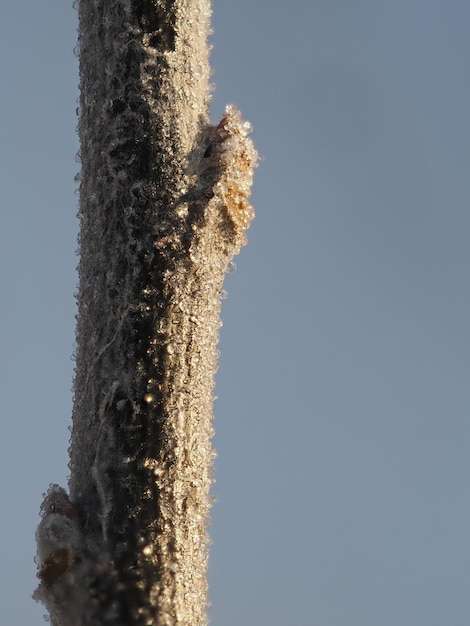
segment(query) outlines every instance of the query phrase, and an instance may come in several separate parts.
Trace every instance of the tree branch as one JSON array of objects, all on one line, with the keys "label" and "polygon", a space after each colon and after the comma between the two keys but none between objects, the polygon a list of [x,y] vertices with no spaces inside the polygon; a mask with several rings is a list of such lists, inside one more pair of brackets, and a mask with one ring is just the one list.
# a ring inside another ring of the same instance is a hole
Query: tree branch
[{"label": "tree branch", "polygon": [[46,604],[54,626],[125,624],[165,626],[206,624],[208,522],[212,465],[212,410],[222,281],[229,262],[245,242],[245,231],[254,215],[248,199],[257,155],[248,136],[250,129],[235,107],[229,105],[218,126],[210,126],[208,110],[209,92],[208,36],[210,15],[210,0],[79,0],[80,85],[81,93],[79,130],[81,146],[79,303],[73,428],[70,451],[70,498],[58,485],[51,486],[42,506],[42,520],[37,530],[40,585],[35,596]]}]

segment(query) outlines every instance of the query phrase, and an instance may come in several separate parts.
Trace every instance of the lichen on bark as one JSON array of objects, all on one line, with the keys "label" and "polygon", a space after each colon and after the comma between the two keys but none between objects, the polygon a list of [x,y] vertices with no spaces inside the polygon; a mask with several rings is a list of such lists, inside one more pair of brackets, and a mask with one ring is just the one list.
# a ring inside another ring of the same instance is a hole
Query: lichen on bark
[{"label": "lichen on bark", "polygon": [[[245,233],[254,214],[248,200],[257,154],[248,135],[251,129],[234,106],[228,106],[218,125],[209,121],[209,87],[208,38],[211,8],[209,0],[82,0],[78,1],[80,58],[80,249],[75,390],[70,459],[70,496],[51,487],[43,507],[43,518],[37,534],[40,585],[35,596],[46,604],[54,626],[122,624],[165,626],[206,624],[209,493],[212,480],[212,412],[222,283],[229,263],[245,242]],[[72,528],[73,546],[43,542],[55,528]],[[70,509],[60,499],[65,494]]]}]

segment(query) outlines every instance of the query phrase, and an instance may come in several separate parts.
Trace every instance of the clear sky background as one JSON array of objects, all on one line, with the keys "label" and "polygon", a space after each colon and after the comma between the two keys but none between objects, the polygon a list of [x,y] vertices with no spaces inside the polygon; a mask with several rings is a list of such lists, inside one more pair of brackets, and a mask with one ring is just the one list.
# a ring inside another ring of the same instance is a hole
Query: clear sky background
[{"label": "clear sky background", "polygon": [[[470,203],[470,3],[463,0],[231,0],[214,0],[214,121],[228,102],[235,102],[254,126],[254,139],[263,159],[256,176],[253,198],[257,216],[233,274],[227,277],[215,413],[217,461],[210,575],[211,619],[214,626],[468,626],[470,622],[470,421]],[[0,608],[3,622],[11,626],[40,626],[44,609],[29,598],[35,586],[34,536],[42,494],[51,481],[66,485],[73,368],[77,228],[75,184],[77,61],[73,54],[78,20],[69,0],[24,0],[0,4],[0,264],[2,299],[0,310],[1,412],[0,457],[1,522]]]}]

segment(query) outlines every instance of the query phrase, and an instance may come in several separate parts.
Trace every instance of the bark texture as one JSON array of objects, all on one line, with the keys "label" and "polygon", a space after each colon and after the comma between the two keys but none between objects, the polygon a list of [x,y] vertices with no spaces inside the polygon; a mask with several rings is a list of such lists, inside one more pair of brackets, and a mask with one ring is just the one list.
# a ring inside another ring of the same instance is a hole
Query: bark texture
[{"label": "bark texture", "polygon": [[70,458],[70,494],[52,484],[43,503],[37,535],[40,586],[34,595],[47,606],[54,626],[99,626],[121,624],[166,626],[206,624],[208,525],[212,463],[212,411],[222,282],[228,265],[243,244],[253,213],[248,198],[257,156],[248,135],[251,129],[234,106],[228,106],[217,127],[209,124],[209,88],[208,38],[211,0],[79,0],[81,181],[80,188],[80,250],[75,393]]}]

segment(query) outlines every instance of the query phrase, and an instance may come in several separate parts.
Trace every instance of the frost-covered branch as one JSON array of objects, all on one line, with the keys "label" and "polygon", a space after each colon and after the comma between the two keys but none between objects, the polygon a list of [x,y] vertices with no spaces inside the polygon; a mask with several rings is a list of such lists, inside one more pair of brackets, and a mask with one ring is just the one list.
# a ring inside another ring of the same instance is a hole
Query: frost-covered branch
[{"label": "frost-covered branch", "polygon": [[257,155],[248,136],[250,129],[234,106],[228,106],[217,127],[210,124],[208,111],[209,91],[208,37],[211,0],[79,0],[80,87],[81,91],[79,131],[81,144],[79,306],[73,428],[70,451],[70,495],[56,485],[51,486],[42,507],[42,520],[37,532],[40,585],[35,595],[47,606],[54,626],[98,626],[121,624],[153,626],[201,626],[207,622],[207,532],[213,452],[211,444],[213,396],[222,283],[227,266],[243,244],[253,213],[248,200]]}]

